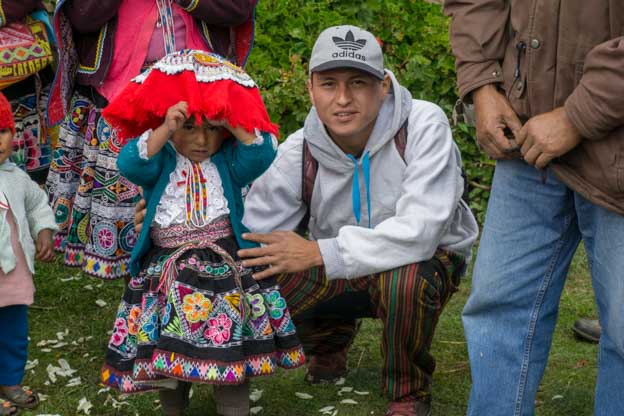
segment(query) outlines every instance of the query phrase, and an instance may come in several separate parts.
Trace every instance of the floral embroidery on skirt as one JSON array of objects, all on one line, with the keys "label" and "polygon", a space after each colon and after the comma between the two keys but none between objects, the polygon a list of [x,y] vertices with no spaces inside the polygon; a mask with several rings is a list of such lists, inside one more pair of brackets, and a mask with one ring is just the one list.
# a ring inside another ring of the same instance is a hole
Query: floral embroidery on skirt
[{"label": "floral embroidery on skirt", "polygon": [[[235,282],[233,270],[222,256],[209,249],[189,249],[176,261],[177,277],[166,293],[156,290],[163,271],[163,265],[176,249],[155,247],[145,257],[143,270],[129,283],[119,307],[101,376],[102,382],[125,393],[144,391],[159,388],[162,381],[171,378],[193,382],[215,384],[241,384],[247,377],[273,374],[278,366],[289,369],[301,366],[305,362],[303,350],[295,334],[295,328],[286,304],[274,278],[256,282],[251,276],[252,270],[243,268],[236,256],[237,246],[235,239],[230,236],[217,240],[216,244],[236,259],[243,294]],[[240,308],[240,302],[246,302],[247,308]],[[246,316],[241,316],[241,310],[246,310]]]}]

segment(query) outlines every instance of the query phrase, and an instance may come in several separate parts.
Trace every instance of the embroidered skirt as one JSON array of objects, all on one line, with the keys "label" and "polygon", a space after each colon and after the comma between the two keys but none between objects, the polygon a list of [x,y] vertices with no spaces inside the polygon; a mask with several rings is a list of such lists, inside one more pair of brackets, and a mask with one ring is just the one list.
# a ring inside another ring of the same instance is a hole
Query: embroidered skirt
[{"label": "embroidered skirt", "polygon": [[[130,393],[156,389],[165,386],[171,378],[193,382],[213,384],[241,384],[248,377],[273,374],[278,366],[289,369],[304,365],[304,355],[286,304],[274,279],[268,279],[257,282],[251,277],[252,270],[242,267],[236,253],[238,248],[227,219],[223,217],[210,224],[214,243],[208,248],[193,248],[191,244],[184,248],[155,246],[145,257],[142,271],[130,281],[118,310],[101,375],[102,383],[126,393]],[[184,233],[183,227],[177,226],[160,231],[168,241]],[[170,273],[169,267],[175,267],[175,278],[162,285]]]},{"label": "embroidered skirt", "polygon": [[13,140],[13,151],[11,155],[11,161],[27,172],[36,182],[41,184],[45,183],[46,178],[52,157],[52,149],[57,140],[58,134],[58,128],[47,128],[45,115],[50,87],[48,80],[44,75],[35,74],[31,77],[7,88],[3,92],[7,97],[12,107],[16,130]]},{"label": "embroidered skirt", "polygon": [[116,162],[120,149],[115,132],[100,114],[107,101],[94,91],[82,89],[74,93],[68,115],[60,126],[59,145],[55,150],[46,185],[59,230],[55,237],[55,250],[64,253],[64,262],[66,266],[81,267],[86,274],[104,279],[116,279],[128,275],[129,258],[136,239],[133,222],[134,207],[140,198],[137,187],[119,173]]}]

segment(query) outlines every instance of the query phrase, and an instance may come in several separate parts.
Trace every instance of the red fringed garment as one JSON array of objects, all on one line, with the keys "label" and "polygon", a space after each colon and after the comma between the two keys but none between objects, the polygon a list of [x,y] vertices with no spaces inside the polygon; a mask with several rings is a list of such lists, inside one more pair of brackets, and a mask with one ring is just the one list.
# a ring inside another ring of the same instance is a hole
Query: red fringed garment
[{"label": "red fringed garment", "polygon": [[161,125],[168,109],[180,101],[188,102],[189,117],[201,122],[202,116],[212,120],[227,120],[232,127],[240,126],[251,133],[255,128],[278,136],[278,127],[271,122],[257,87],[249,75],[241,69],[218,55],[198,50],[183,50],[166,56],[157,62],[149,69],[133,79],[109,104],[102,114],[115,129],[122,145],[129,139],[140,135],[148,129],[154,129]]}]

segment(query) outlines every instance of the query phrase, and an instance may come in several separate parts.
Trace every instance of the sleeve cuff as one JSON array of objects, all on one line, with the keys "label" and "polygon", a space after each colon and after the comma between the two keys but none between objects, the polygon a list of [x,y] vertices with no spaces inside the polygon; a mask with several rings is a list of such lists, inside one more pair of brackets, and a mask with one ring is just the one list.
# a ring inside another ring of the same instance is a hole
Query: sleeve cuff
[{"label": "sleeve cuff", "polygon": [[502,84],[504,80],[501,65],[496,61],[489,61],[487,62],[483,62],[467,64],[462,65],[457,71],[459,95],[462,101],[470,103],[472,102],[470,95],[473,91],[482,86],[489,84]]},{"label": "sleeve cuff", "polygon": [[255,139],[249,144],[240,143],[244,146],[262,146],[266,140],[271,140],[271,145],[272,143],[273,150],[277,150],[278,143],[276,138],[272,133],[263,132],[256,128],[254,131]]},{"label": "sleeve cuff", "polygon": [[348,278],[346,271],[346,267],[340,252],[340,248],[337,239],[333,238],[334,239],[323,239],[317,240],[324,264],[325,272],[327,280],[332,280],[342,278]]},{"label": "sleeve cuff", "polygon": [[583,88],[581,84],[579,84],[567,99],[564,105],[564,109],[571,122],[578,130],[582,137],[592,140],[602,138],[609,129],[602,130],[597,128],[592,127],[592,120],[588,120],[591,115],[596,113],[590,108],[591,98]]},{"label": "sleeve cuff", "polygon": [[145,131],[139,138],[137,144],[139,156],[142,160],[149,160],[148,154],[147,141],[152,131],[150,128],[149,130]]}]

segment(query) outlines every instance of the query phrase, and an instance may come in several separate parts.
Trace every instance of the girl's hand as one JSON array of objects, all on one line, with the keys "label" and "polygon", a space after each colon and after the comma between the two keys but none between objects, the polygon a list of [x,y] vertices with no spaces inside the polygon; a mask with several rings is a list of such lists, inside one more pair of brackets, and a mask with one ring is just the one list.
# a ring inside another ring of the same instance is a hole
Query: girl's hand
[{"label": "girl's hand", "polygon": [[36,243],[36,260],[47,262],[53,261],[55,256],[54,254],[53,247],[52,230],[48,229],[44,229],[39,232]]},{"label": "girl's hand", "polygon": [[256,136],[254,133],[250,133],[240,126],[232,127],[227,120],[210,120],[210,124],[220,126],[230,131],[234,137],[244,144],[252,144],[256,138]]},{"label": "girl's hand", "polygon": [[188,118],[188,103],[184,101],[181,101],[176,104],[170,107],[167,111],[165,118],[164,125],[167,129],[170,135],[174,132],[182,127]]}]

